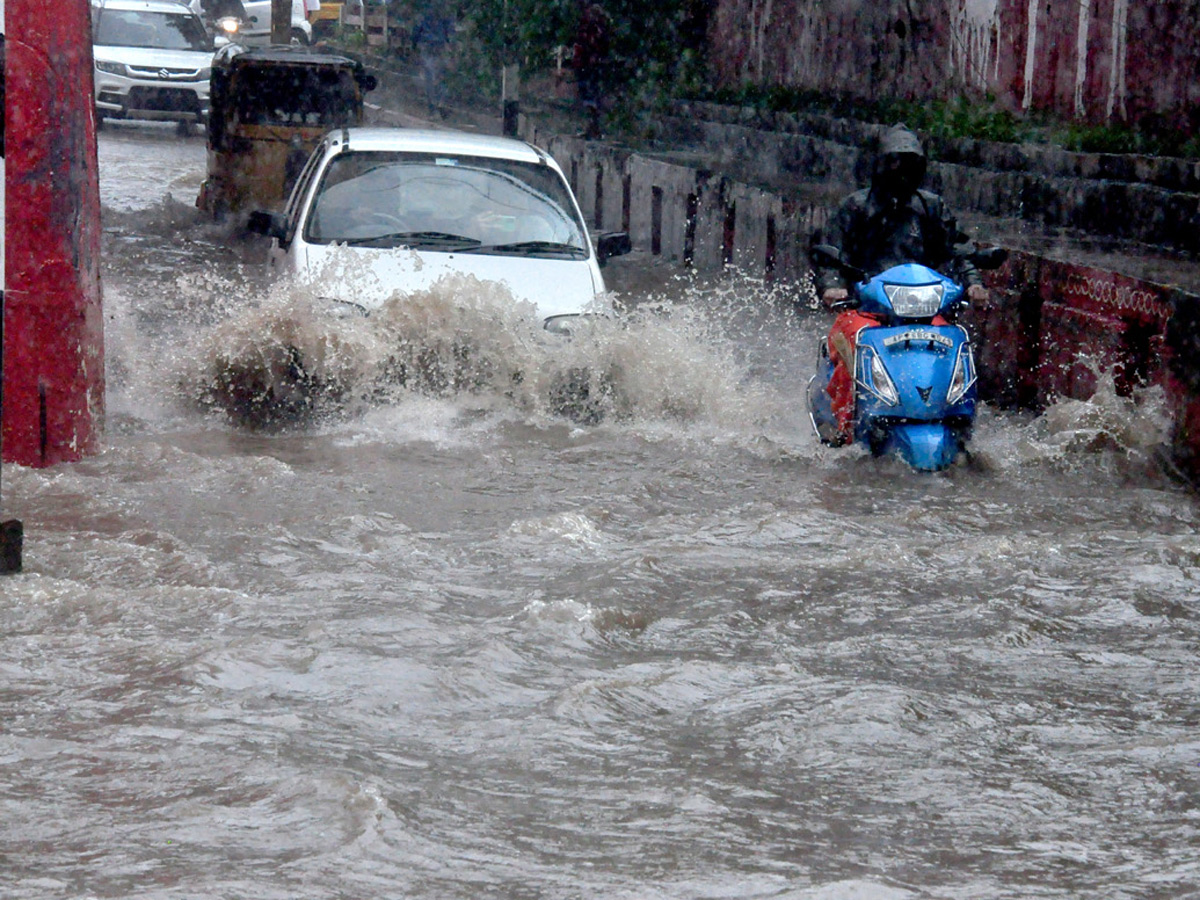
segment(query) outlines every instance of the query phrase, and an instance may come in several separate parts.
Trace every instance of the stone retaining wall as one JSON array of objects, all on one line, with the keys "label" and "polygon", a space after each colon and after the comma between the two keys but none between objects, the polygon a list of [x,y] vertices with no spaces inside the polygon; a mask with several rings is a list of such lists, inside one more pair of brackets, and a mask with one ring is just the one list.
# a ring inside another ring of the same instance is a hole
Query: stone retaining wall
[{"label": "stone retaining wall", "polygon": [[[1068,229],[1102,237],[1154,245],[1192,256],[1200,254],[1200,162],[1137,156],[1074,153],[1056,148],[965,140],[925,140],[930,152],[929,187],[945,196],[952,209],[988,216],[1019,219],[1046,229]],[[839,196],[866,183],[880,126],[826,117],[760,113],[710,104],[682,103],[654,122],[664,145],[689,147],[721,169],[745,181],[817,197]]]}]

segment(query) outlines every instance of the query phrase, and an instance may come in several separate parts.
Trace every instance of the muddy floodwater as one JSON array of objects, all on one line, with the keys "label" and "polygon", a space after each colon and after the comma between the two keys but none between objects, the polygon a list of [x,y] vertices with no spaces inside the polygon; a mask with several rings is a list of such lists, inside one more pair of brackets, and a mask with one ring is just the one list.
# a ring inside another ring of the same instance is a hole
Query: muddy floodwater
[{"label": "muddy floodwater", "polygon": [[[594,423],[555,416],[538,373],[560,364],[495,297],[425,296],[402,323],[326,322],[309,299],[261,277],[261,248],[202,218],[193,205],[204,167],[204,139],[152,126],[111,126],[100,135],[109,410],[103,452],[76,465],[3,471],[4,512],[25,522],[25,573],[0,580],[0,891],[6,900],[370,900],[810,898],[1185,898],[1200,892],[1200,552],[1195,495],[1163,474],[1154,458],[1168,426],[1157,394],[1059,404],[1038,418],[983,408],[971,463],[932,477],[814,441],[802,401],[823,316],[745,278],[698,284],[635,256],[609,269],[625,319],[565,352],[606,371],[614,405]],[[275,352],[282,342],[315,348],[337,393],[296,426],[261,432],[231,422],[210,391],[222,364]],[[397,337],[435,373],[424,381],[388,385],[375,376]],[[484,361],[460,379],[444,350],[466,337]]]}]

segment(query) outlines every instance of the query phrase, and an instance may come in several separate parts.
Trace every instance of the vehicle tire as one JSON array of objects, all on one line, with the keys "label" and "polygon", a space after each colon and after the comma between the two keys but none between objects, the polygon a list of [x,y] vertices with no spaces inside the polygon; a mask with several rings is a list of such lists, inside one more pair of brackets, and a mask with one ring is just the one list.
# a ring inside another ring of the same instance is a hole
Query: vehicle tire
[{"label": "vehicle tire", "polygon": [[193,124],[190,120],[182,119],[177,122],[177,134],[181,137],[190,137],[193,133]]},{"label": "vehicle tire", "polygon": [[293,28],[290,33],[290,43],[294,45],[304,46],[308,45],[309,41],[308,37],[302,29],[297,28]]},{"label": "vehicle tire", "polygon": [[552,413],[578,425],[596,425],[603,421],[613,404],[614,385],[611,377],[593,372],[584,367],[572,367],[566,371],[558,374],[550,388],[549,407]]}]

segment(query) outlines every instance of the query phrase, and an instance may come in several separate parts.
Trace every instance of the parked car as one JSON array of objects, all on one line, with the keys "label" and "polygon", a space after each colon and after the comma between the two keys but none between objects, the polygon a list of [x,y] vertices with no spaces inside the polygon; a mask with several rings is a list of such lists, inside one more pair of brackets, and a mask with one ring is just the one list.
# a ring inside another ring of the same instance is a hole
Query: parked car
[{"label": "parked car", "polygon": [[[242,0],[246,15],[239,30],[239,42],[251,45],[271,44],[272,28],[272,0]],[[304,0],[291,0],[291,20],[289,30],[290,43],[309,44],[312,39],[312,28],[306,17]]]},{"label": "parked car", "polygon": [[546,330],[566,335],[606,292],[600,267],[607,258],[630,251],[629,238],[624,232],[600,235],[594,248],[575,198],[557,163],[544,151],[516,139],[434,130],[374,128],[348,128],[331,131],[314,150],[298,179],[282,215],[260,210],[250,216],[250,229],[271,236],[270,264],[280,275],[317,285],[330,267],[342,265],[342,271],[366,273],[360,280],[344,273],[336,282],[334,300],[370,312],[395,294],[428,289],[445,275],[458,274],[506,284],[516,300],[532,302]]},{"label": "parked car", "polygon": [[209,84],[215,39],[209,34],[201,17],[186,5],[169,0],[94,0],[91,8],[95,78],[95,99],[98,121],[106,117],[180,122],[184,127],[207,120],[209,113]]}]

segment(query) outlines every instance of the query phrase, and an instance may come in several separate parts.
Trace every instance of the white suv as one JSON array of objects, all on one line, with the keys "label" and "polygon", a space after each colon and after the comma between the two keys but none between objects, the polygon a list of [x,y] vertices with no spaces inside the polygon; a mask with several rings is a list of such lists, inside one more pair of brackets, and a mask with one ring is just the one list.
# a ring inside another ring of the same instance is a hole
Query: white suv
[{"label": "white suv", "polygon": [[177,121],[184,124],[207,121],[209,110],[209,87],[214,41],[200,17],[185,5],[171,0],[93,0],[91,8],[95,78],[95,99],[98,119],[103,117]]}]

